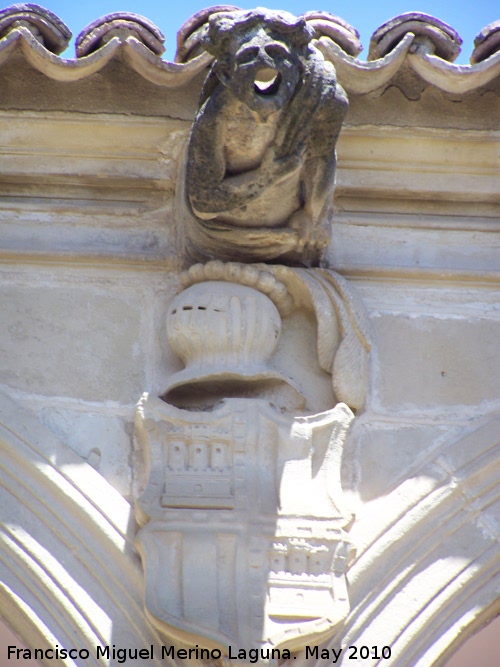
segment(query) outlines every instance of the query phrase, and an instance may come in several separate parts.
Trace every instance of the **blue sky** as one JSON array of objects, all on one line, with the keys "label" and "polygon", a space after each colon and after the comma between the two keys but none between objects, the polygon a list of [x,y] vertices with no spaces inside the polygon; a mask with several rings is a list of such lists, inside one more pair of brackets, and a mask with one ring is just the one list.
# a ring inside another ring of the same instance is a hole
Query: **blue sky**
[{"label": "blue sky", "polygon": [[[407,11],[421,11],[432,15],[446,22],[459,32],[464,42],[462,52],[456,62],[464,64],[468,62],[473,46],[473,39],[481,29],[493,21],[500,19],[500,2],[496,0],[361,0],[285,0],[236,1],[226,0],[226,4],[234,4],[243,8],[251,8],[259,5],[277,9],[285,9],[296,15],[314,9],[326,10],[345,19],[360,32],[362,44],[367,52],[371,33],[388,19]],[[176,31],[186,19],[197,11],[212,4],[223,4],[225,0],[184,0],[180,3],[167,0],[83,0],[79,2],[72,0],[46,0],[40,3],[60,17],[68,26],[75,36],[92,20],[114,11],[126,10],[143,15],[155,23],[165,35],[167,51],[163,57],[171,61],[174,55]],[[73,43],[64,56],[73,58],[74,48]],[[13,3],[0,2],[0,7],[6,7]],[[365,57],[365,50],[360,57]]]}]

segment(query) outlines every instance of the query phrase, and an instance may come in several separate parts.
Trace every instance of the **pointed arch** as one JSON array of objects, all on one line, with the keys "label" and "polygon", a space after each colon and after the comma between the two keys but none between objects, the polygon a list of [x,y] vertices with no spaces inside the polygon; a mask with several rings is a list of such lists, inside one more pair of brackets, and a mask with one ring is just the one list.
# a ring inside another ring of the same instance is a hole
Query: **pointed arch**
[{"label": "pointed arch", "polygon": [[[500,418],[495,418],[456,441],[412,472],[412,476],[385,499],[380,507],[387,512],[384,530],[374,536],[355,562],[349,574],[352,611],[346,623],[342,646],[391,646],[391,663],[403,667],[437,667],[444,664],[461,643],[500,612]],[[355,527],[356,533],[368,530],[361,517]]]}]

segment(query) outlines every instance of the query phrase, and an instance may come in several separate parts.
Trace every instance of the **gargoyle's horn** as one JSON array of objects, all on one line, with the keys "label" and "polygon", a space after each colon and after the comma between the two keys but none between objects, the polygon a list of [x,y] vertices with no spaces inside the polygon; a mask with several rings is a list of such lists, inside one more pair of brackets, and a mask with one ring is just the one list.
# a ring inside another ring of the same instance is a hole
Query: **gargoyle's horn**
[{"label": "gargoyle's horn", "polygon": [[207,8],[199,11],[192,16],[182,25],[177,34],[177,48],[174,62],[181,63],[191,60],[197,56],[202,52],[202,39],[205,27],[208,23],[210,16],[217,13],[230,13],[236,11],[240,11],[240,7],[229,5],[219,5]]}]

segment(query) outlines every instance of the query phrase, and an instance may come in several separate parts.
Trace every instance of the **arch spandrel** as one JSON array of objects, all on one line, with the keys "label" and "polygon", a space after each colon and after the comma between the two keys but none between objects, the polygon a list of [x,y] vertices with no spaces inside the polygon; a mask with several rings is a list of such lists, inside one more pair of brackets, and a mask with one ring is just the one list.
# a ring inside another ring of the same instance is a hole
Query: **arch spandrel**
[{"label": "arch spandrel", "polygon": [[[386,638],[397,667],[432,667],[445,664],[457,644],[498,613],[500,588],[500,556],[498,545],[500,521],[500,489],[498,483],[500,472],[500,418],[493,416],[477,428],[467,428],[467,434],[443,447],[412,473],[411,477],[384,498],[376,510],[384,514],[385,530],[377,528],[368,512],[364,523],[362,512],[358,515],[353,532],[354,540],[363,535],[364,547],[349,571],[349,587],[352,603],[352,611],[345,623],[345,633],[340,637],[341,645],[369,646],[378,645],[382,636]],[[336,647],[337,636],[329,646]],[[344,664],[358,664],[350,659]]]},{"label": "arch spandrel", "polygon": [[[94,470],[39,423],[35,416],[5,394],[0,392],[0,440],[2,463],[0,492],[1,532],[1,615],[28,647],[45,649],[64,648],[89,650],[89,657],[84,659],[49,660],[45,664],[86,665],[103,664],[96,659],[96,646],[155,647],[155,659],[144,664],[161,664],[161,642],[145,620],[142,603],[142,579],[138,558],[133,545],[134,525],[130,505]],[[109,664],[119,664],[111,659]]]}]

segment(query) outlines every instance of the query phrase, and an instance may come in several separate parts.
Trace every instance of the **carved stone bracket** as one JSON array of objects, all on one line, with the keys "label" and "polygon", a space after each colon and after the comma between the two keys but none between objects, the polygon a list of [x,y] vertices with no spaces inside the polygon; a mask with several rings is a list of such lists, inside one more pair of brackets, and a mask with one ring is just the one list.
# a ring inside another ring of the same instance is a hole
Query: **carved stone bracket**
[{"label": "carved stone bracket", "polygon": [[137,438],[148,459],[149,482],[137,505],[137,516],[142,527],[137,537],[146,575],[146,606],[153,624],[168,636],[183,644],[213,646],[226,654],[230,646],[298,649],[331,636],[350,610],[345,577],[352,549],[346,529],[353,519],[342,493],[340,474],[343,447],[354,413],[343,402],[320,414],[309,414],[299,378],[284,375],[273,366],[272,357],[291,313],[305,305],[318,316],[318,362],[335,377],[334,390],[359,410],[364,400],[366,364],[369,346],[363,310],[348,284],[332,271],[216,262],[193,266],[180,277],[184,288],[169,306],[166,332],[171,345],[186,366],[170,377],[163,400],[145,394],[139,403],[136,421]]},{"label": "carved stone bracket", "polygon": [[[206,48],[216,59],[206,79],[177,190],[177,221],[184,229],[184,249],[188,261],[203,260],[181,274],[181,291],[169,305],[166,327],[167,340],[185,366],[170,377],[161,398],[145,394],[137,406],[136,433],[148,463],[148,482],[136,505],[140,528],[137,539],[146,577],[146,608],[151,622],[169,638],[189,646],[203,645],[230,656],[230,647],[295,651],[333,636],[350,610],[345,576],[353,549],[347,531],[353,519],[342,493],[340,475],[343,446],[354,415],[365,403],[368,381],[369,329],[364,307],[346,280],[327,268],[316,268],[330,237],[330,219],[335,173],[335,145],[348,102],[331,66],[312,43],[324,21],[335,23],[335,30],[348,30],[329,16],[298,17],[262,9],[246,12],[223,6],[193,17],[195,49]],[[311,399],[310,385],[316,381],[326,388],[321,408]],[[299,334],[312,354],[302,357],[289,341]],[[303,338],[316,330],[316,350]],[[287,355],[298,355],[296,364],[284,364]],[[308,334],[301,330],[306,318]]]}]

